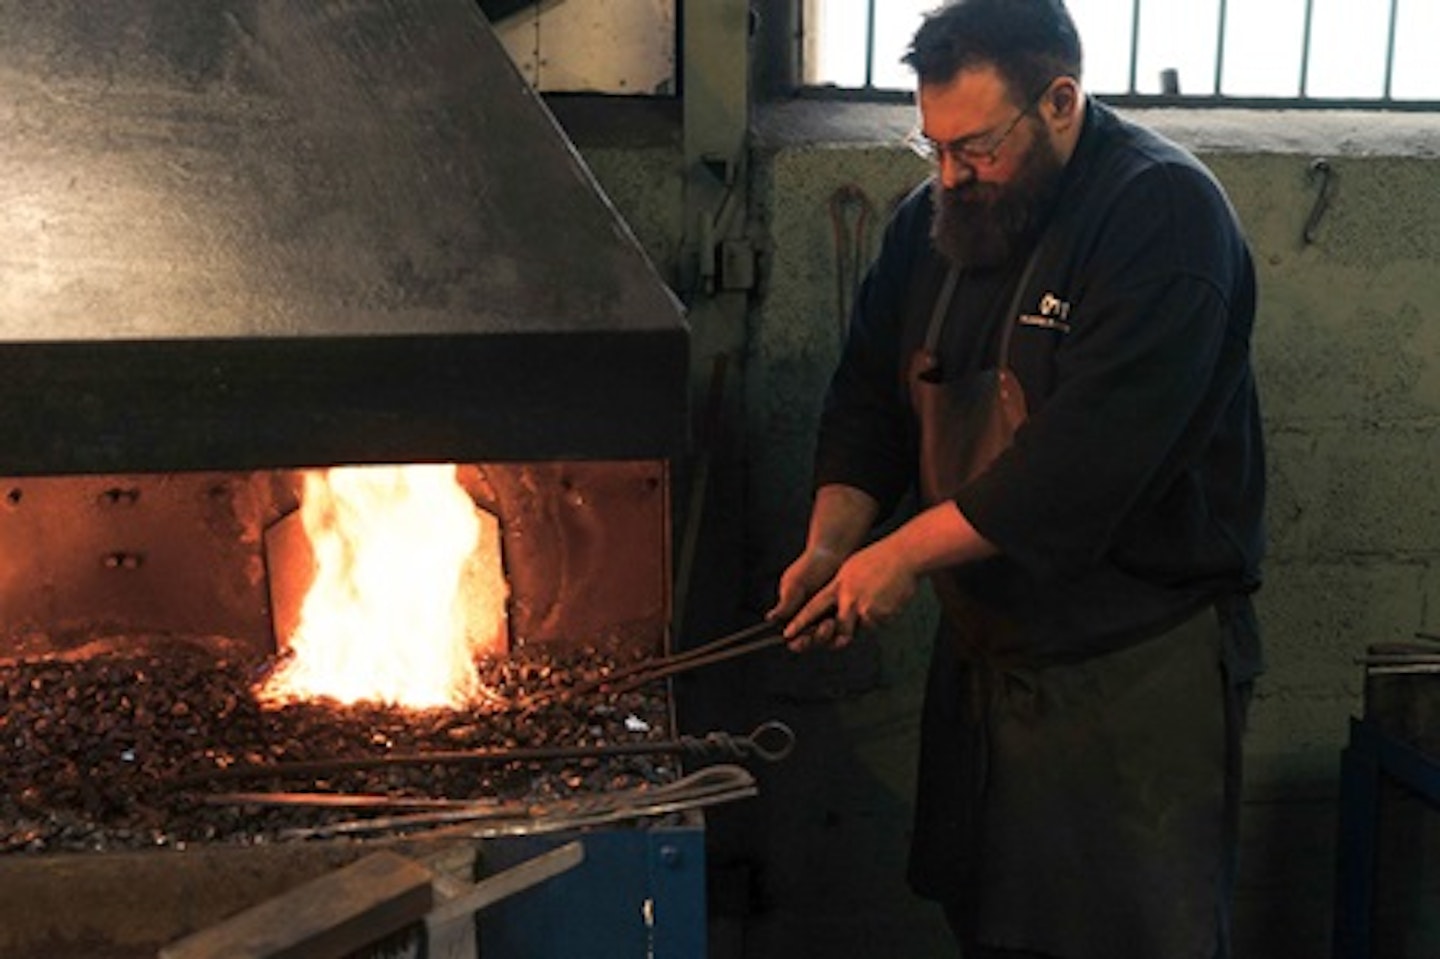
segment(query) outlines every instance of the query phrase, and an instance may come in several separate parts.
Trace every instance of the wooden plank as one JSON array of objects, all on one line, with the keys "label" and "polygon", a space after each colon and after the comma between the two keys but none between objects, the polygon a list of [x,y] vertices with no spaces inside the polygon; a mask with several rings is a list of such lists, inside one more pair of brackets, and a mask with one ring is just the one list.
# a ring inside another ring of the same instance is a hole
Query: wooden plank
[{"label": "wooden plank", "polygon": [[259,904],[161,949],[159,959],[337,959],[423,919],[433,905],[432,873],[421,864],[392,852],[380,851]]},{"label": "wooden plank", "polygon": [[581,841],[573,841],[565,845],[519,864],[475,884],[467,891],[436,907],[429,917],[429,922],[446,922],[461,916],[468,916],[514,894],[571,869],[584,860],[584,849]]}]

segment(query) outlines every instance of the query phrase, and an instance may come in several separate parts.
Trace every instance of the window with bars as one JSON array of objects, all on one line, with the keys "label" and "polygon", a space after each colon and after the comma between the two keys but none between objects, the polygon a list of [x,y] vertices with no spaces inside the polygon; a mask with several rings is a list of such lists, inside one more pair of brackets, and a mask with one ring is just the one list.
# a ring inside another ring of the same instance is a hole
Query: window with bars
[{"label": "window with bars", "polygon": [[[1085,49],[1085,87],[1108,99],[1179,100],[1200,104],[1336,105],[1440,110],[1440,74],[1427,62],[1440,31],[1440,0],[1067,0]],[[937,6],[937,0],[806,0],[802,9],[802,74],[807,88],[870,92],[880,95],[912,90],[914,76],[900,60],[924,12]]]}]

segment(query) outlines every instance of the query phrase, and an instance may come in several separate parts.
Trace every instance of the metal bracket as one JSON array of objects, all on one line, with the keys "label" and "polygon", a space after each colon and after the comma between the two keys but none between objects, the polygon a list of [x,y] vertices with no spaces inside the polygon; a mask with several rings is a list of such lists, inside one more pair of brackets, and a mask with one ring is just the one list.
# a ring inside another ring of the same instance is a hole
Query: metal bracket
[{"label": "metal bracket", "polygon": [[[687,233],[681,284],[685,300],[713,299],[719,294],[750,289],[754,283],[753,255],[743,237],[748,204],[746,171],[749,131],[749,47],[752,17],[747,0],[686,0],[682,6],[684,137]],[[742,319],[743,298],[725,307],[737,319]]]}]

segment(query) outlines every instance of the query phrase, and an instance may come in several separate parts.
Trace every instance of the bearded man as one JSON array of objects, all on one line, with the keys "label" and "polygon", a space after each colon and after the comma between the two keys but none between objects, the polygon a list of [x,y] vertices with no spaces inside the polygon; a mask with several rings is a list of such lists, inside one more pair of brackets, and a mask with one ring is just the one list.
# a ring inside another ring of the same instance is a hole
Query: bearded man
[{"label": "bearded man", "polygon": [[[1229,917],[1237,841],[1242,725],[1262,656],[1251,596],[1259,585],[1265,476],[1260,414],[1249,349],[1257,297],[1251,255],[1223,189],[1191,154],[1084,95],[1079,36],[1061,0],[957,0],[926,17],[905,59],[917,73],[919,124],[912,143],[935,163],[932,177],[899,205],[856,302],[850,333],[823,408],[817,449],[815,498],[805,550],[783,573],[774,610],[794,648],[839,645],[896,614],[928,576],[943,611],[926,690],[910,879],[918,894],[940,901],[966,956],[1039,956],[1060,959],[1208,959],[1230,956]],[[873,532],[914,490],[920,506],[879,536]]]}]

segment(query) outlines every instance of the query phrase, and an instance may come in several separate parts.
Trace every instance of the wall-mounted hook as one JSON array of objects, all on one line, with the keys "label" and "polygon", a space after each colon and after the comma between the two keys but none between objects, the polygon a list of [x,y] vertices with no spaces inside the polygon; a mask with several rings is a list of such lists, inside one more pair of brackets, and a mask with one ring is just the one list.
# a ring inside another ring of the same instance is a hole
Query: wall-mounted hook
[{"label": "wall-mounted hook", "polygon": [[1328,160],[1322,157],[1315,159],[1310,163],[1307,174],[1307,182],[1320,181],[1319,190],[1303,231],[1302,237],[1304,244],[1309,245],[1315,243],[1318,226],[1332,202],[1335,178],[1334,169]]}]

